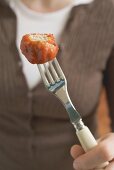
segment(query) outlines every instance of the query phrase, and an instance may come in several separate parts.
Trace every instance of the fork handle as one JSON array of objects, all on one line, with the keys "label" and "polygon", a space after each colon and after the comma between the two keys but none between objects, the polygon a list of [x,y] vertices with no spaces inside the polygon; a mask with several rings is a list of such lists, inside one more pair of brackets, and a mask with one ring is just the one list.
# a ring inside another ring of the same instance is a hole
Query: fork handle
[{"label": "fork handle", "polygon": [[[84,125],[83,127],[84,128],[78,131],[77,129],[76,133],[79,140],[85,152],[86,152],[91,149],[97,145],[97,142],[87,126]],[[97,170],[103,170],[109,163],[110,162],[106,162],[104,163],[99,166],[98,166]]]}]

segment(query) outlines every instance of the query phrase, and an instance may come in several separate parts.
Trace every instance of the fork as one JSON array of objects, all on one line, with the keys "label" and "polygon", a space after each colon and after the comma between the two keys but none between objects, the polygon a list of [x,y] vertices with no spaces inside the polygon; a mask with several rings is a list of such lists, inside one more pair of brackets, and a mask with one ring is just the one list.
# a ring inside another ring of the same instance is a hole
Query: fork
[{"label": "fork", "polygon": [[[67,81],[65,76],[56,58],[52,61],[50,61],[48,62],[43,64],[39,64],[37,65],[43,81],[45,86],[47,90],[55,95],[62,103],[66,109],[66,112],[67,110],[71,122],[76,130],[76,133],[79,140],[85,152],[86,152],[97,145],[97,142],[87,126],[85,126],[82,120],[81,116],[75,108],[72,103],[67,90]],[[101,170],[108,165],[108,162],[104,162],[106,163],[101,164],[97,169]]]}]

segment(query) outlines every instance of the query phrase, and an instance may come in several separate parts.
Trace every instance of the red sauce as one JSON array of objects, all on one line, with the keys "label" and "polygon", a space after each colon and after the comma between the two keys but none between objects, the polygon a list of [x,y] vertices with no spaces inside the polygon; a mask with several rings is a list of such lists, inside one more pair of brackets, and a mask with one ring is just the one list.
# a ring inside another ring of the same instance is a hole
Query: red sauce
[{"label": "red sauce", "polygon": [[27,34],[23,36],[21,41],[20,48],[23,54],[27,59],[30,63],[35,64],[42,64],[49,61],[54,59],[56,57],[58,50],[59,49],[57,43],[56,45],[55,39],[53,35],[54,34],[44,34],[34,33],[32,34]]}]

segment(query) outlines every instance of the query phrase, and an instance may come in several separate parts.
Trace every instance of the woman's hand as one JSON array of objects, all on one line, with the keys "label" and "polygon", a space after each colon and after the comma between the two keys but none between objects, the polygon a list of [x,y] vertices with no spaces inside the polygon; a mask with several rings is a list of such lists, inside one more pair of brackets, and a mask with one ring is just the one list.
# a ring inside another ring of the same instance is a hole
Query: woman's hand
[{"label": "woman's hand", "polygon": [[114,133],[111,133],[106,135],[100,139],[99,138],[98,145],[86,153],[84,151],[81,146],[77,145],[74,145],[71,149],[71,155],[74,159],[74,161],[73,166],[75,170],[96,170],[96,166],[97,167],[103,163],[109,161],[109,165],[104,169],[107,170],[114,170]]}]

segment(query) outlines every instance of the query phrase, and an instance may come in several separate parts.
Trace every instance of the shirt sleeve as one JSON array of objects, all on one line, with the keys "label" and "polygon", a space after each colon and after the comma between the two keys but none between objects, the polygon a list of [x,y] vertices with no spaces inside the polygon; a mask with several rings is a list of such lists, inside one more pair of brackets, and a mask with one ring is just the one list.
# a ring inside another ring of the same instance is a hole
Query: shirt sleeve
[{"label": "shirt sleeve", "polygon": [[113,133],[114,131],[114,47],[113,50],[111,52],[109,59],[107,63],[106,70],[104,72],[104,83],[106,90],[108,102],[109,108],[109,113],[111,120],[111,126]]}]

